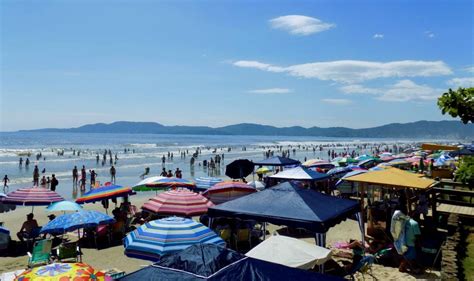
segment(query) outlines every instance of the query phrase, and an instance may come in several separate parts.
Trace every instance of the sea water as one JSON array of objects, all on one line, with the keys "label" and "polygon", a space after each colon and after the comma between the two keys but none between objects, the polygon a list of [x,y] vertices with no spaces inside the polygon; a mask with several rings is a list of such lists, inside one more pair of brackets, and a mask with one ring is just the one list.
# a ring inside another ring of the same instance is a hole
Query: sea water
[{"label": "sea water", "polygon": [[[354,149],[360,143],[388,144],[413,142],[413,140],[359,139],[316,137],[262,136],[170,135],[148,134],[110,134],[17,132],[13,133],[0,133],[0,176],[8,175],[10,182],[8,192],[21,187],[32,187],[34,165],[39,165],[40,177],[55,174],[59,181],[57,192],[67,199],[73,199],[82,195],[77,190],[73,189],[72,178],[72,169],[76,165],[80,173],[81,166],[85,165],[89,181],[89,170],[94,170],[98,174],[97,181],[104,183],[110,180],[110,167],[108,154],[106,163],[102,166],[102,155],[105,149],[111,150],[114,157],[117,153],[118,159],[115,166],[117,171],[116,178],[116,184],[130,186],[141,180],[139,177],[147,167],[151,168],[149,176],[158,175],[163,168],[174,171],[177,167],[183,171],[183,178],[192,179],[202,176],[208,176],[211,172],[201,164],[203,160],[209,160],[217,154],[224,155],[224,159],[212,175],[225,177],[225,165],[237,159],[260,160],[264,158],[264,151],[269,149],[276,150],[275,146],[283,146],[283,149],[294,148],[296,152],[291,151],[290,157],[301,161],[305,159],[320,158],[327,159],[327,148],[313,152],[312,146],[340,144],[342,146],[330,148],[340,152],[344,148]],[[197,148],[201,148],[201,154],[197,158],[194,166],[190,165],[191,155]],[[31,153],[29,167],[19,166],[19,158],[27,159],[27,152]],[[182,159],[180,152],[189,150],[189,155]],[[36,160],[36,154],[41,152],[42,159]],[[173,153],[173,160],[167,157],[168,152]],[[100,162],[96,163],[96,154],[100,155]],[[166,161],[163,166],[161,158],[166,155]],[[64,151],[64,155],[58,157],[58,151]],[[81,152],[79,156],[73,154],[73,150]],[[369,149],[358,153],[371,153]],[[46,169],[45,174],[41,173],[42,169]]]}]

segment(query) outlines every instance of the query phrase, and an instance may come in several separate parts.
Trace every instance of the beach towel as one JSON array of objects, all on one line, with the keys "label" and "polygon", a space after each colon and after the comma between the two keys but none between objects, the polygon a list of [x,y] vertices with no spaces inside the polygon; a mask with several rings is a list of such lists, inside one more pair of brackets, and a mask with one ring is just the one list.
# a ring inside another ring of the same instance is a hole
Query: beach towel
[{"label": "beach towel", "polygon": [[405,225],[407,220],[408,222],[409,217],[403,214],[401,211],[398,210],[394,212],[394,213],[391,220],[391,226],[390,231],[394,239],[394,246],[397,251],[400,255],[402,255],[406,252],[408,248],[405,244]]}]

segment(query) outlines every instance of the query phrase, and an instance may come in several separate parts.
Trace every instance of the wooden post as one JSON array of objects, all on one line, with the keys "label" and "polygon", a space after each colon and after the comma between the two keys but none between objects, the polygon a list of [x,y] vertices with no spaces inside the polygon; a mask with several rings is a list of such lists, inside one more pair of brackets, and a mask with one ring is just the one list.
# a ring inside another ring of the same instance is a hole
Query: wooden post
[{"label": "wooden post", "polygon": [[[361,184],[359,186],[360,199],[361,211],[361,217],[362,225],[365,225],[365,219],[364,196],[365,191],[367,183],[363,182],[361,182]],[[363,235],[365,235],[365,228],[364,231]]]},{"label": "wooden post", "polygon": [[438,221],[437,206],[437,197],[436,190],[433,188],[431,192],[431,196],[432,212],[433,221],[436,227],[438,225]]}]

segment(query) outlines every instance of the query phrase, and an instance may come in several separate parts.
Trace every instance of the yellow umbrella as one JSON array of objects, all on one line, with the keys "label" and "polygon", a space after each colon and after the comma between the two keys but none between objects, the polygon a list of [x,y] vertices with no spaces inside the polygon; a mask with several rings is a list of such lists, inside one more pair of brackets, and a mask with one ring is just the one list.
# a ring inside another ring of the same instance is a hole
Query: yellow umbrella
[{"label": "yellow umbrella", "polygon": [[265,174],[270,172],[270,170],[266,167],[262,167],[256,170],[257,175],[258,174]]},{"label": "yellow umbrella", "polygon": [[75,281],[100,280],[113,280],[101,272],[96,271],[90,266],[84,263],[54,263],[43,266],[27,270],[17,277],[16,277],[15,281]]}]

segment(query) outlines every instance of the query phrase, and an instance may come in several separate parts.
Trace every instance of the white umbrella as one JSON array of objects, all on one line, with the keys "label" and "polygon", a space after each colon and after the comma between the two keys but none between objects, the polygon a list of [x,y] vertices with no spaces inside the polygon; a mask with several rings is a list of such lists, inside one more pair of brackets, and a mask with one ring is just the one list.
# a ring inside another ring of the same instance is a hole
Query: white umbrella
[{"label": "white umbrella", "polygon": [[286,236],[274,235],[261,243],[248,252],[246,256],[295,268],[305,269],[305,270],[313,268],[316,265],[323,265],[331,256],[331,250],[300,240]]},{"label": "white umbrella", "polygon": [[133,186],[132,189],[135,188],[145,186],[147,184],[155,182],[161,179],[165,178],[166,177],[158,176],[151,176],[153,177],[149,177],[142,180]]}]

